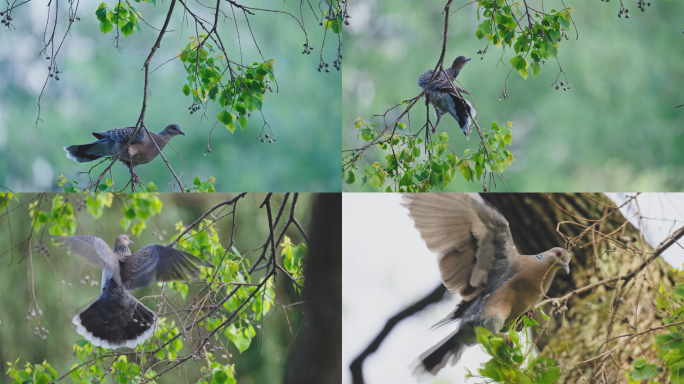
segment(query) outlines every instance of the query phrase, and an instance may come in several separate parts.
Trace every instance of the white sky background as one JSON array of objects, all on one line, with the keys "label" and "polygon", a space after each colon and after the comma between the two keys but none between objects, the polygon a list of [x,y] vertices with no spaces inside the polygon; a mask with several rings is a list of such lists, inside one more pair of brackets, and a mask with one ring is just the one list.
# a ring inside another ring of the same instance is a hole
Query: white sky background
[{"label": "white sky background", "polygon": [[[343,194],[343,384],[352,383],[348,366],[379,332],[389,318],[432,291],[440,281],[435,255],[428,250],[407,214],[407,210],[399,205],[401,198],[399,194],[357,194]],[[399,384],[416,384],[407,366],[420,354],[454,330],[448,327],[431,331],[427,329],[448,314],[460,299],[454,294],[450,300],[444,300],[401,322],[390,334],[375,353],[365,360],[364,376],[368,384],[390,383]],[[684,194],[643,194],[638,199],[643,216],[659,220],[644,220],[645,236],[648,243],[655,247],[673,230],[684,225]],[[480,364],[488,360],[488,356],[477,345],[467,350],[457,366],[444,368],[430,383],[464,383],[465,366],[475,373]],[[684,261],[684,249],[674,246],[664,253],[663,258],[674,267],[681,267]],[[625,193],[607,195],[619,205],[626,200]],[[631,204],[621,210],[628,218],[636,212],[636,206]],[[638,227],[638,221],[633,218],[632,223]]]}]

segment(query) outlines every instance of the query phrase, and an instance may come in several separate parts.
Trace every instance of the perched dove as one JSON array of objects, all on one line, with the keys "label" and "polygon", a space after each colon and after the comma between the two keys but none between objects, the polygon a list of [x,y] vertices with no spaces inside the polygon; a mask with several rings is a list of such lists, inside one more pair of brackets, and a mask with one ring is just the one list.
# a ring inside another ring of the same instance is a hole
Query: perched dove
[{"label": "perched dove", "polygon": [[145,287],[156,281],[182,280],[187,276],[196,276],[199,269],[192,263],[198,260],[191,254],[164,245],[147,245],[132,255],[127,245],[134,243],[125,235],[120,235],[115,239],[113,251],[102,239],[92,236],[56,236],[51,238],[73,255],[81,257],[95,267],[102,268],[102,288],[100,297],[72,318],[72,323],[76,325],[78,333],[82,335],[94,345],[110,349],[125,347],[133,348],[143,342],[153,334],[157,323],[157,315],[130,294],[129,290]]},{"label": "perched dove", "polygon": [[514,245],[508,223],[504,217],[491,206],[483,204],[464,194],[439,194],[405,195],[403,205],[407,207],[416,227],[429,250],[438,254],[438,262],[442,280],[446,288],[461,295],[462,300],[451,313],[433,327],[459,322],[456,330],[432,348],[425,352],[411,365],[414,375],[421,376],[426,372],[434,375],[448,364],[455,365],[466,347],[476,344],[475,326],[483,326],[493,333],[498,333],[518,317],[530,311],[539,303],[550,287],[557,270],[561,269],[568,273],[572,253],[559,247],[534,255],[520,255]]},{"label": "perched dove", "polygon": [[[469,138],[471,119],[467,112],[466,108],[470,111],[470,115],[475,116],[476,112],[468,101],[461,97],[459,93],[470,93],[453,85],[454,81],[459,74],[463,67],[471,59],[463,56],[458,56],[454,61],[451,67],[445,70],[448,78],[441,71],[437,77],[429,87],[425,95],[426,105],[432,104],[435,110],[436,122],[431,131],[434,133],[441,119],[441,116],[448,113],[456,120],[468,140]],[[419,77],[418,84],[424,91],[433,75],[434,70],[429,70]]]},{"label": "perched dove", "polygon": [[177,135],[185,135],[177,124],[171,124],[159,133],[151,133],[152,137],[142,128],[134,138],[136,127],[119,128],[101,132],[92,132],[98,141],[87,144],[64,147],[68,157],[79,163],[87,163],[105,157],[114,157],[120,153],[132,138],[131,143],[126,152],[121,155],[118,160],[125,165],[138,183],[140,178],[132,171],[136,166],[150,162],[159,154],[157,145],[161,151],[171,138]]}]

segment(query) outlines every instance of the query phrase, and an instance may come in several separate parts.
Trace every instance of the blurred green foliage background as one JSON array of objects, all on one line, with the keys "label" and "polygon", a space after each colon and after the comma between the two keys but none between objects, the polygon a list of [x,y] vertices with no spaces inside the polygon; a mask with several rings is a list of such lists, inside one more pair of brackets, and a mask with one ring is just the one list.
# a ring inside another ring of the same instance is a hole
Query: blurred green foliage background
[{"label": "blurred green foliage background", "polygon": [[[271,144],[257,141],[263,122],[259,113],[253,113],[244,132],[231,133],[219,123],[211,135],[212,153],[204,156],[208,138],[220,109],[211,102],[207,113],[208,119],[200,119],[200,111],[190,115],[191,98],[180,93],[187,76],[180,60],[170,61],[150,74],[150,92],[145,122],[150,131],[158,132],[171,123],[178,123],[187,135],[174,138],[170,143],[182,156],[183,161],[168,147],[163,151],[176,173],[183,172],[182,181],[191,186],[195,175],[204,180],[216,176],[216,191],[339,191],[338,158],[330,155],[341,147],[338,128],[341,120],[341,72],[321,73],[317,72],[324,31],[309,8],[302,9],[310,46],[314,47],[312,54],[302,55],[305,37],[297,21],[283,13],[259,12],[250,17],[251,34],[242,12],[231,13],[229,3],[223,2],[220,7],[227,15],[219,17],[219,30],[231,60],[248,64],[262,60],[253,38],[266,61],[274,57],[278,93],[266,92],[263,113],[277,140]],[[57,58],[61,81],[49,80],[41,101],[41,121],[35,128],[38,98],[48,73],[49,60],[38,54],[42,47],[47,15],[47,0],[29,2],[12,11],[12,30],[3,29],[0,41],[0,183],[15,191],[61,191],[55,180],[62,174],[72,180],[78,171],[86,171],[96,163],[79,164],[66,157],[62,147],[94,141],[91,132],[135,125],[141,110],[144,75],[142,67],[159,33],[141,21],[142,35],[136,31],[127,38],[121,37],[119,53],[111,40],[115,32],[102,35],[95,13],[100,1],[81,1],[77,8],[80,21],[75,22]],[[151,63],[150,72],[177,55],[195,30],[195,24],[184,22],[182,5],[176,5],[169,29]],[[136,170],[143,182],[153,181],[161,191],[172,191],[173,176],[160,157]],[[170,2],[156,3],[132,3],[147,22],[156,28],[162,27]],[[248,6],[289,12],[300,18],[299,3],[254,0]],[[331,66],[338,47],[338,37],[328,31],[323,57]],[[115,184],[121,189],[130,176],[121,164],[113,165]],[[56,40],[64,35],[69,15],[61,4]],[[206,20],[214,20],[206,9],[191,2],[190,7]],[[83,185],[88,175],[77,178]],[[104,170],[104,163],[94,171]]]},{"label": "blurred green foliage background", "polygon": [[[41,363],[45,360],[62,375],[79,360],[73,353],[73,344],[82,339],[71,322],[72,316],[84,308],[99,295],[101,287],[80,283],[86,275],[100,282],[102,272],[79,259],[66,255],[52,246],[42,233],[35,234],[47,246],[49,257],[44,257],[30,245],[31,257],[23,257],[24,246],[20,245],[12,253],[10,249],[28,237],[31,225],[26,202],[35,195],[26,193],[9,204],[9,219],[4,214],[0,222],[0,361],[5,368],[0,373],[0,383],[12,381],[5,375],[6,363],[20,358],[20,367],[26,362]],[[232,343],[227,349],[215,354],[216,362],[235,364],[237,383],[281,383],[286,372],[289,354],[297,349],[291,344],[302,320],[302,306],[291,306],[286,318],[282,308],[276,305],[264,319],[263,333],[258,331],[249,348],[241,355]],[[232,199],[235,195],[217,194],[157,194],[163,205],[161,213],[147,219],[147,226],[140,236],[130,237],[136,243],[132,248],[133,252],[147,244],[166,244],[173,240],[178,232],[174,227],[179,221],[187,226],[216,204]],[[236,215],[235,248],[244,254],[263,244],[268,237],[268,221],[265,209],[258,209],[266,194],[249,194],[238,202]],[[100,237],[111,245],[117,235],[125,233],[120,224],[124,214],[119,200],[115,195],[113,205],[96,221],[82,204],[83,195],[67,194],[67,198],[74,207],[78,222],[77,235],[92,235]],[[190,361],[178,370],[165,375],[159,383],[196,382],[199,376],[199,369],[204,360],[196,362]],[[277,302],[284,305],[302,301],[289,280],[278,278],[274,288]],[[308,232],[313,195],[305,194],[298,197],[296,217]],[[229,246],[232,217],[227,216],[215,224],[223,246]],[[44,315],[25,321],[32,291]],[[156,283],[150,287],[134,291],[134,295],[140,298],[160,291]],[[286,233],[296,245],[305,241],[293,225]],[[34,335],[35,327],[45,327],[49,332],[45,341]],[[48,212],[54,194],[48,194],[42,201]],[[191,283],[188,299],[198,292],[199,286]],[[154,309],[155,301],[147,298],[144,304]],[[263,271],[254,273],[253,277],[257,282],[263,276]],[[276,194],[275,201],[280,204],[284,196]],[[185,345],[179,356],[189,353]],[[255,252],[249,256],[252,261],[259,255]],[[221,353],[232,354],[226,358],[221,358]],[[63,382],[73,382],[67,376]],[[160,372],[166,364],[155,369]],[[179,297],[179,306],[185,302]],[[279,246],[277,257],[281,259]],[[48,228],[43,230],[46,237]],[[226,339],[221,331],[221,339]]]},{"label": "blurred green foliage background", "polygon": [[[631,18],[618,18],[619,2],[564,2],[575,10],[572,14],[580,36],[578,41],[573,28],[569,41],[562,40],[559,58],[571,86],[569,92],[550,87],[560,72],[557,62],[549,60],[537,77],[525,80],[514,71],[506,82],[509,99],[498,101],[515,52],[490,46],[482,61],[476,51],[485,49],[487,41],[475,38],[478,23],[475,4],[467,5],[451,17],[445,65],[449,66],[455,57],[462,55],[473,58],[457,78],[473,95],[479,109],[478,118],[481,126],[488,129],[493,121],[514,123],[512,150],[516,160],[503,176],[511,191],[678,191],[684,189],[683,166],[684,160],[684,108],[674,108],[684,102],[684,36],[683,32],[684,8],[680,2],[655,1],[643,12],[638,12],[636,0],[624,1]],[[343,149],[359,148],[366,143],[356,137],[354,122],[358,117],[383,127],[382,117],[370,118],[375,114],[382,114],[389,108],[420,93],[417,81],[420,74],[435,67],[441,53],[444,18],[442,12],[447,1],[358,0],[349,4],[350,25],[345,31],[343,91]],[[449,133],[450,143],[460,158],[466,148],[476,149],[479,142],[476,134],[467,142],[454,120],[447,115],[437,129]],[[446,191],[482,191],[481,183],[467,183],[459,175]],[[414,133],[425,123],[425,107],[422,99],[410,114]],[[384,162],[376,146],[368,151],[367,163]],[[562,8],[561,0],[543,1],[545,9]],[[373,191],[369,184],[359,188],[359,182],[352,186],[343,185],[351,191]],[[529,0],[528,5],[541,10],[541,0]],[[386,117],[391,123],[400,113],[398,108]],[[465,5],[467,1],[454,1],[452,11]],[[499,182],[497,191],[506,191]]]}]

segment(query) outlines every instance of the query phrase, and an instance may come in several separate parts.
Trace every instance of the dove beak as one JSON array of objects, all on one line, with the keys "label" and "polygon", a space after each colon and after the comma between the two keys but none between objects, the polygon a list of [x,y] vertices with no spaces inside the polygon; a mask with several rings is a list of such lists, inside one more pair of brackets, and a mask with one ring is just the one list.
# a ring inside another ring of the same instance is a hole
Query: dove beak
[{"label": "dove beak", "polygon": [[560,263],[563,267],[566,273],[569,274],[570,272],[569,264],[566,262],[562,260],[559,260]]},{"label": "dove beak", "polygon": [[466,61],[467,62],[473,59],[471,58],[467,58]]}]

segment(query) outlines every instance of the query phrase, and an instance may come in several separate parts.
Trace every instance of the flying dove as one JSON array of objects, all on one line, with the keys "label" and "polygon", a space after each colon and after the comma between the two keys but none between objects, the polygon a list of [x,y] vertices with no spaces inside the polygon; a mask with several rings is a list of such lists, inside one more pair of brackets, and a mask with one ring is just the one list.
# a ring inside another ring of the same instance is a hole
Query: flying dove
[{"label": "flying dove", "polygon": [[177,124],[171,124],[159,133],[153,133],[151,138],[145,129],[140,129],[137,135],[134,137],[137,127],[130,127],[114,129],[102,132],[91,132],[99,140],[87,144],[64,147],[68,158],[72,159],[79,163],[87,163],[105,157],[113,157],[119,154],[132,138],[131,143],[126,152],[122,153],[118,160],[125,165],[138,183],[140,178],[132,171],[138,165],[147,163],[153,160],[165,146],[171,138],[177,135],[185,135]]},{"label": "flying dove", "polygon": [[[454,61],[451,67],[445,70],[448,78],[441,71],[437,77],[429,87],[425,95],[425,105],[432,104],[435,110],[436,122],[431,131],[434,133],[441,119],[441,116],[448,113],[456,120],[468,140],[469,138],[471,119],[467,112],[466,107],[469,111],[473,118],[477,114],[471,104],[457,93],[469,93],[462,89],[454,86],[453,82],[459,74],[465,64],[472,59],[462,56],[458,56]],[[425,90],[435,70],[429,70],[419,77],[418,84],[422,90]]]},{"label": "flying dove", "polygon": [[80,257],[90,264],[103,270],[101,296],[72,318],[72,323],[76,325],[78,333],[82,335],[94,345],[109,349],[124,347],[133,348],[142,343],[154,333],[158,319],[156,314],[131,295],[129,290],[145,287],[156,281],[184,280],[186,276],[196,276],[199,269],[192,263],[199,261],[193,255],[167,246],[159,245],[148,245],[131,254],[128,245],[134,243],[125,235],[120,235],[115,239],[113,251],[102,239],[92,236],[58,236],[52,237],[57,243],[73,255]]},{"label": "flying dove", "polygon": [[458,323],[455,331],[419,357],[411,366],[414,375],[421,376],[426,372],[434,375],[448,364],[455,365],[466,348],[477,343],[474,327],[483,326],[493,333],[498,333],[518,317],[529,312],[539,303],[550,287],[557,270],[571,271],[568,264],[573,254],[559,246],[535,255],[520,255],[515,247],[507,220],[491,206],[483,204],[464,194],[405,194],[403,205],[408,208],[409,214],[429,250],[438,254],[438,262],[442,280],[446,288],[461,295],[462,300],[448,316],[433,326],[438,327],[453,323]]}]

